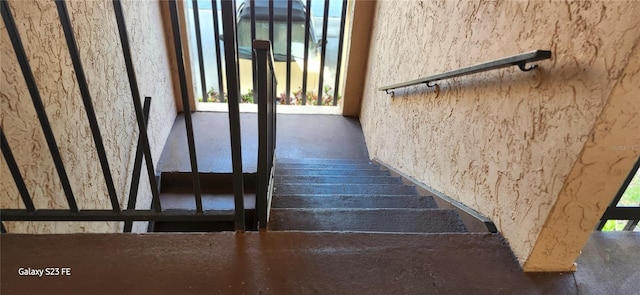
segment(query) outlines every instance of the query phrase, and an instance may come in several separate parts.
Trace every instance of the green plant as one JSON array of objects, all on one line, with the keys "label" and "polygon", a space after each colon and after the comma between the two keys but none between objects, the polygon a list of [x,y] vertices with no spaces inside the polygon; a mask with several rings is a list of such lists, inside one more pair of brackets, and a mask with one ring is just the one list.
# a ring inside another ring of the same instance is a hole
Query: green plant
[{"label": "green plant", "polygon": [[253,89],[248,89],[248,92],[245,94],[243,94],[241,95],[242,103],[252,103],[254,102]]},{"label": "green plant", "polygon": [[207,93],[209,101],[214,102],[218,101],[219,97],[219,95],[217,91],[212,87]]},{"label": "green plant", "polygon": [[[323,87],[322,104],[324,106],[333,106],[333,100],[332,87],[326,85]],[[289,96],[290,100],[290,105],[302,105],[303,100],[301,87],[297,87],[299,88]],[[308,90],[306,94],[306,105],[317,105],[318,95],[314,91]],[[283,91],[283,93],[279,94],[277,98],[280,104],[286,104],[286,95]],[[338,101],[343,97],[338,96]]]}]

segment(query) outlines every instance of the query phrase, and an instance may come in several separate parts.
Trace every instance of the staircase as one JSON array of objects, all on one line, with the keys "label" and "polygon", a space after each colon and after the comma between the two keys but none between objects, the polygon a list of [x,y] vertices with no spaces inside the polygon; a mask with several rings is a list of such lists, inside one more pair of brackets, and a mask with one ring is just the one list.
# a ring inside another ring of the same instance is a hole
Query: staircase
[{"label": "staircase", "polygon": [[390,172],[378,165],[367,160],[303,159],[286,159],[277,161],[275,175],[275,188],[269,226],[270,231],[300,231],[319,232],[330,231],[400,233],[441,233],[466,232],[465,227],[457,212],[452,209],[439,209],[432,196],[420,196],[415,187],[403,184],[399,177],[391,176]]}]

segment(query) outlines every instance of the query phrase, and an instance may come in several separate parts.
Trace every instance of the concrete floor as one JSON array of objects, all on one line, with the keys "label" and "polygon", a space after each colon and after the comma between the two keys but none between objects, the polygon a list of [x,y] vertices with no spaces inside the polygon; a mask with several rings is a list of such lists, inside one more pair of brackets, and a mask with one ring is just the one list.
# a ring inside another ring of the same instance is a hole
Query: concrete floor
[{"label": "concrete floor", "polygon": [[[203,234],[144,234],[1,235],[1,293],[6,295],[17,294],[595,294],[638,294],[640,273],[640,236],[636,233],[595,233],[588,242],[575,273],[522,273],[504,240],[497,234],[397,234],[353,233],[249,232],[242,234],[223,232]],[[70,275],[42,276],[22,276],[17,273],[20,268],[69,268]]]},{"label": "concrete floor", "polygon": [[[360,125],[357,119],[333,115],[308,115],[278,114],[277,121],[277,142],[276,157],[280,159],[296,158],[368,159],[368,153]],[[212,112],[192,112],[199,172],[231,172],[232,170],[228,114]],[[184,119],[184,115],[180,113],[176,119],[158,165],[158,170],[162,172],[170,172],[177,171],[184,172],[191,171]],[[244,172],[255,172],[257,165],[257,113],[241,113],[241,134],[243,165]]]}]

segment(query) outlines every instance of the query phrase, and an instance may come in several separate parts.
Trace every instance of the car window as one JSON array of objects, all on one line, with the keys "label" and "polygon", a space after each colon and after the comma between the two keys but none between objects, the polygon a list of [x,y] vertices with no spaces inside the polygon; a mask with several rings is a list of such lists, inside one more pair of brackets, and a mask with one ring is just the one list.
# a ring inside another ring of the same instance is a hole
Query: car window
[{"label": "car window", "polygon": [[[274,21],[274,38],[273,42],[274,58],[277,62],[286,60],[287,46],[287,22]],[[241,19],[238,24],[238,36],[239,58],[251,59],[251,23],[250,19]],[[304,22],[292,22],[292,59],[298,58],[303,59],[304,55],[305,25]],[[268,21],[264,21],[256,20],[256,39],[269,40],[269,25]],[[312,59],[316,53],[315,44],[310,36],[309,47],[309,55]]]}]

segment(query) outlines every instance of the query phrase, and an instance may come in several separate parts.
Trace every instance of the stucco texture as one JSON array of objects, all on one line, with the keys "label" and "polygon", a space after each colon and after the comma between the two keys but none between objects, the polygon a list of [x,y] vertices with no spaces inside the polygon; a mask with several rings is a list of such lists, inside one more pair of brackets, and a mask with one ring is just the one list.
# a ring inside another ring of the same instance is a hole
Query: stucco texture
[{"label": "stucco texture", "polygon": [[[613,153],[610,145],[626,146],[640,143],[637,121],[630,120],[640,112],[637,66],[629,60],[639,54],[636,48],[640,34],[640,1],[582,1],[578,2],[542,1],[477,1],[377,1],[361,114],[361,121],[371,156],[388,164],[491,218],[509,243],[525,270],[568,270],[594,225],[637,158],[639,151],[630,149]],[[396,90],[393,97],[376,88],[537,49],[553,51],[553,59],[539,62],[540,68],[531,72],[521,72],[517,66],[438,82],[440,91],[422,85]],[[617,164],[616,169],[592,169],[580,178],[581,182],[607,183],[594,198],[588,196],[595,191],[583,190],[566,193],[569,175],[581,175],[575,170],[579,157],[589,163],[602,161],[602,168]],[[559,200],[570,202],[570,198],[588,203],[578,219],[563,218],[561,207],[554,208]],[[567,232],[582,224],[578,235],[539,237],[546,224],[558,226]],[[553,248],[564,242],[574,244],[555,254],[548,251],[532,256],[538,242]],[[538,269],[527,269],[525,263],[531,258],[541,262]],[[600,127],[614,135],[606,140],[598,137]],[[552,267],[547,261],[567,258]],[[613,124],[615,117],[622,114],[626,119]],[[613,109],[608,114],[604,109],[609,103]]]},{"label": "stucco texture", "polygon": [[[10,6],[67,172],[79,209],[110,209],[111,205],[75,74],[54,1],[9,1]],[[139,134],[113,8],[111,1],[68,1],[67,5],[105,148],[120,205],[126,207],[136,146]],[[1,22],[0,45],[2,72],[0,81],[1,113],[2,127],[32,198],[36,209],[66,209],[68,205],[21,71],[7,33],[6,26]],[[153,161],[157,162],[176,114],[170,71],[159,3],[154,1],[124,1],[123,4],[137,77],[141,95],[152,97],[151,112],[148,127]],[[19,233],[117,232],[122,230],[122,223],[92,222],[4,222],[9,233]],[[5,208],[24,208],[4,158],[0,167],[0,207]],[[138,206],[148,208],[150,203],[149,182],[144,172],[141,180]],[[137,230],[142,230],[143,225],[138,225]]]}]

